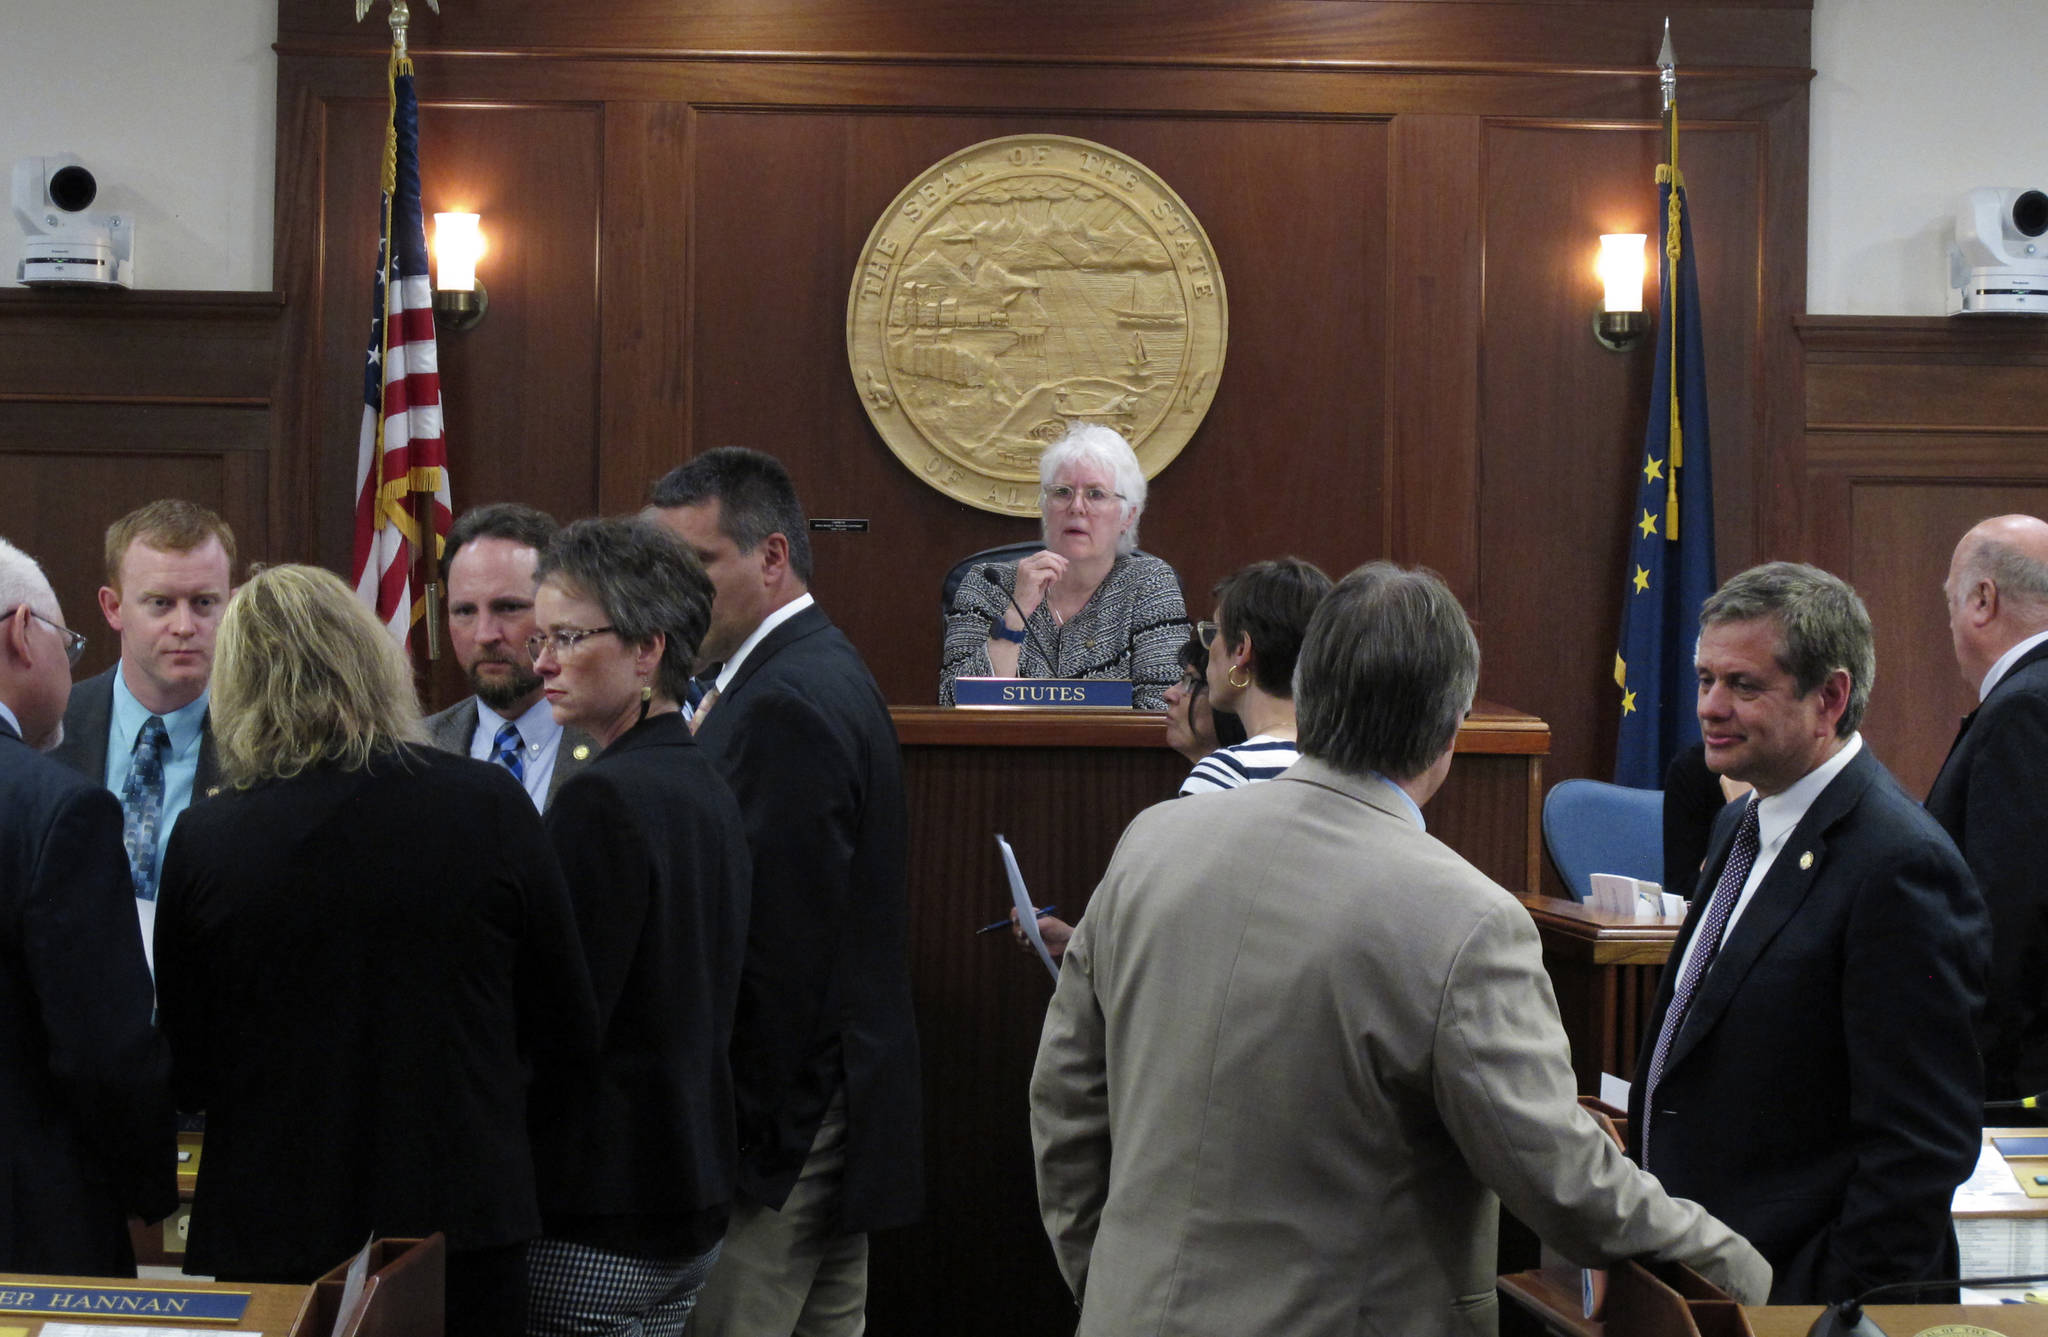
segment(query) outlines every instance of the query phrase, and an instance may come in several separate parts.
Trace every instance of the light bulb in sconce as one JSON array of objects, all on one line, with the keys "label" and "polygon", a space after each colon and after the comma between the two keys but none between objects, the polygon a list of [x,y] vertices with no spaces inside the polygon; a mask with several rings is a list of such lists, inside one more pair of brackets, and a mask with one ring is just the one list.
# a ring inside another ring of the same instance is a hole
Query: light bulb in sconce
[{"label": "light bulb in sconce", "polygon": [[486,248],[480,229],[480,216],[473,213],[436,213],[434,245],[436,268],[434,307],[437,323],[455,333],[473,328],[482,318],[489,302],[487,292],[476,276],[477,261]]},{"label": "light bulb in sconce", "polygon": [[1603,301],[1594,318],[1594,331],[1598,342],[1613,351],[1627,351],[1640,343],[1648,326],[1643,311],[1646,234],[1602,234],[1596,269],[1603,284]]}]

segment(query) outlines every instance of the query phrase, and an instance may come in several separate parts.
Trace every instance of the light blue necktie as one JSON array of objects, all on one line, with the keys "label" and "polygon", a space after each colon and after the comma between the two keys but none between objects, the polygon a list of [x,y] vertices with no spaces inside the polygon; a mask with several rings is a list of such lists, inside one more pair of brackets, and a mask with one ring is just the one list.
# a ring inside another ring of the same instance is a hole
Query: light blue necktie
[{"label": "light blue necktie", "polygon": [[158,835],[165,792],[163,753],[170,740],[162,717],[151,715],[138,732],[129,772],[121,797],[124,814],[123,841],[137,898],[153,901],[157,898]]},{"label": "light blue necktie", "polygon": [[507,721],[500,728],[495,737],[493,759],[504,766],[514,778],[524,783],[523,741],[515,725]]}]

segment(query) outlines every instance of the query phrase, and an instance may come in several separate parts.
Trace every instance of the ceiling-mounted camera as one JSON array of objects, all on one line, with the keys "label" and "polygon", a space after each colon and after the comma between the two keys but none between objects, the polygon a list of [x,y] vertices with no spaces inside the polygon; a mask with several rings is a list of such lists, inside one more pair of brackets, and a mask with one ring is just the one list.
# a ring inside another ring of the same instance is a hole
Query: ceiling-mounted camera
[{"label": "ceiling-mounted camera", "polygon": [[2048,314],[2048,192],[2038,188],[1984,187],[1970,190],[1958,204],[1949,256],[1948,313]]},{"label": "ceiling-mounted camera", "polygon": [[75,154],[23,158],[14,165],[12,176],[12,209],[24,232],[23,256],[18,269],[18,281],[29,286],[133,287],[133,219],[122,214],[91,211],[99,193],[96,179]]}]

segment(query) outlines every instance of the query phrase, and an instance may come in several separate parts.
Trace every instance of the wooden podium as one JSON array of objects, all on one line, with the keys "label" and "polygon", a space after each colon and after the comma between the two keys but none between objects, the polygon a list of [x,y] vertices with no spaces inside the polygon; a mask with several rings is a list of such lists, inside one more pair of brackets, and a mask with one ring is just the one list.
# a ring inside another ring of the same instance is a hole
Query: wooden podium
[{"label": "wooden podium", "polygon": [[[227,1332],[256,1332],[271,1337],[444,1337],[445,1242],[438,1232],[423,1240],[383,1239],[373,1244],[368,1278],[348,1321],[337,1328],[349,1259],[309,1286],[205,1282],[197,1280],[129,1281],[119,1279],[0,1275],[0,1332],[16,1331],[35,1337],[49,1324],[113,1324]],[[100,1309],[26,1310],[27,1295],[60,1290],[69,1297],[149,1296],[162,1300],[182,1296],[248,1296],[239,1319],[201,1321],[162,1312],[162,1306],[123,1309],[104,1299]]]},{"label": "wooden podium", "polygon": [[1633,1081],[1636,1060],[1665,963],[1683,922],[1682,918],[1635,918],[1611,913],[1568,899],[1526,894],[1520,898],[1529,909],[1539,930],[1546,969],[1550,975],[1571,1049],[1577,1088],[1582,1095],[1597,1095],[1602,1071]]}]

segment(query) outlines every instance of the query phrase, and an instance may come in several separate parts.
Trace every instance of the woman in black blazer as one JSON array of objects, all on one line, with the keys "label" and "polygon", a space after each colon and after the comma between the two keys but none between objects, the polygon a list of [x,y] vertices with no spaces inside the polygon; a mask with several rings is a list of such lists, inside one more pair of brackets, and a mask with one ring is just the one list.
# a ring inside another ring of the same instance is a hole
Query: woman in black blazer
[{"label": "woman in black blazer", "polygon": [[416,746],[421,730],[409,666],[391,636],[336,576],[307,566],[264,569],[236,592],[219,626],[211,709],[226,788],[183,814],[166,851],[156,932],[158,1003],[181,1108],[208,1113],[186,1268],[228,1280],[305,1282],[347,1258],[371,1235],[447,1235],[447,1333],[506,1333],[523,1322],[524,1245],[540,1224],[526,1114],[527,1065],[544,1084],[568,1080],[594,1047],[594,1009],[565,889],[529,798],[502,768]]},{"label": "woman in black blazer", "polygon": [[568,882],[598,1005],[601,1040],[597,1072],[584,1084],[535,1087],[532,1109],[544,1220],[543,1236],[530,1247],[530,1334],[680,1333],[719,1250],[734,1190],[736,1135],[728,1053],[748,921],[751,869],[738,801],[695,743],[679,709],[710,613],[713,587],[695,557],[663,529],[639,520],[585,520],[561,530],[540,560],[532,656],[557,722],[589,731],[606,750],[558,791],[547,812],[546,828]]}]

